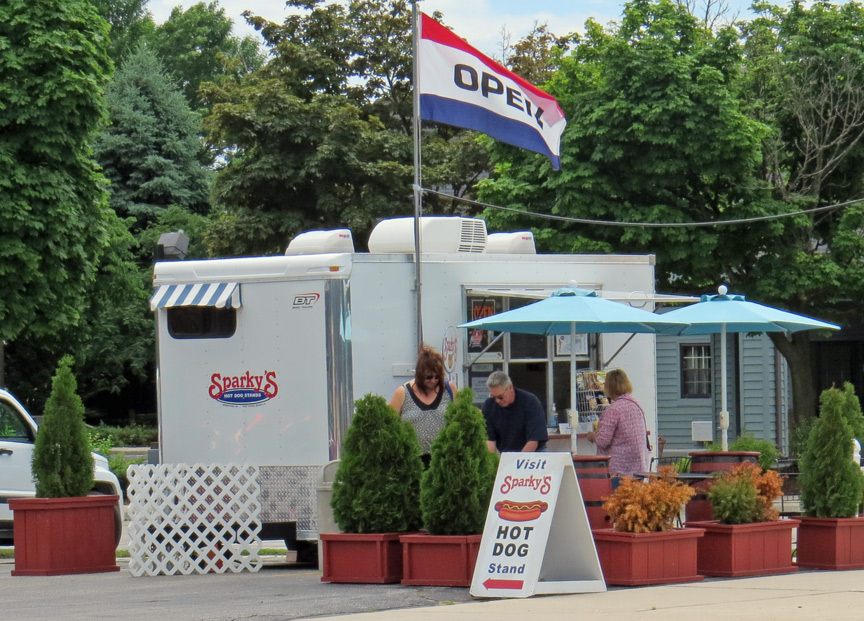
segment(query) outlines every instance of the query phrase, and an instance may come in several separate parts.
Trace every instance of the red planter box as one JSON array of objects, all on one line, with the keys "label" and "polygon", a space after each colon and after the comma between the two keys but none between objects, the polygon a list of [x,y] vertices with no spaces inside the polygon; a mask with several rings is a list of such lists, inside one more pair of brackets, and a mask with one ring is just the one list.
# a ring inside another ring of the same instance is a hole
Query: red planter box
[{"label": "red planter box", "polygon": [[670,531],[653,533],[627,533],[608,530],[593,530],[593,535],[605,581],[608,585],[627,586],[638,586],[692,582],[704,580],[697,572],[697,543],[704,533],[702,528],[687,528]]},{"label": "red planter box", "polygon": [[734,525],[721,524],[717,522],[686,522],[687,527],[705,528],[704,537],[698,542],[698,558],[697,565],[698,573],[708,576],[735,577],[791,573],[797,571],[797,567],[792,564],[792,530],[800,524],[798,520],[783,519],[776,521]]},{"label": "red planter box", "polygon": [[797,566],[815,569],[837,570],[864,569],[864,517],[848,518],[817,518],[801,517],[797,535]]},{"label": "red planter box", "polygon": [[403,559],[399,533],[374,533],[366,534],[344,533],[323,533],[319,535],[322,548],[323,570],[321,581],[335,583],[356,583],[369,584],[398,583],[402,578]]},{"label": "red planter box", "polygon": [[401,536],[403,556],[403,577],[401,581],[402,585],[421,586],[436,586],[469,587],[471,583],[480,545],[482,535],[454,536],[419,534]]},{"label": "red planter box", "polygon": [[11,572],[13,576],[43,576],[107,572],[120,571],[116,561],[115,527],[114,512],[118,502],[118,496],[114,495],[92,496],[53,499],[45,498],[10,499],[9,506],[13,510],[15,559],[15,568]]}]

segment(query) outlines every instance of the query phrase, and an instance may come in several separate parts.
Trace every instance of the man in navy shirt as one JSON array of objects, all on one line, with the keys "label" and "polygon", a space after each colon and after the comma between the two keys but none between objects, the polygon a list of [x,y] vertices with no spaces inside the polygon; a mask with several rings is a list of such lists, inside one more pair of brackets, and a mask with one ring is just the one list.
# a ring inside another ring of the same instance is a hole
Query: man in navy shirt
[{"label": "man in navy shirt", "polygon": [[515,388],[508,375],[500,371],[494,371],[487,379],[486,383],[491,396],[485,401],[482,410],[486,423],[488,440],[487,445],[490,451],[511,452],[522,452],[545,451],[548,438],[543,408],[538,398],[529,392]]}]

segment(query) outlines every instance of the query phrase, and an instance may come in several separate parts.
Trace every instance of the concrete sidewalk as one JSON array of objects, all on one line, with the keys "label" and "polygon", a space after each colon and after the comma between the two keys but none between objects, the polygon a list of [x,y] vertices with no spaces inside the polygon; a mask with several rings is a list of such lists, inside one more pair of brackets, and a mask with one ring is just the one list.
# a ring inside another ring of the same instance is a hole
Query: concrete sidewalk
[{"label": "concrete sidewalk", "polygon": [[763,621],[864,619],[864,571],[827,572],[803,570],[789,575],[734,579],[707,579],[703,582],[678,585],[632,588],[615,588],[603,593],[548,596],[540,596],[524,599],[479,601],[472,603],[367,613],[349,616],[358,621],[369,619],[420,621],[455,621],[487,618],[499,621],[545,621],[571,619],[598,621],[614,621],[630,619],[656,619],[666,621],[711,621],[718,620]]}]

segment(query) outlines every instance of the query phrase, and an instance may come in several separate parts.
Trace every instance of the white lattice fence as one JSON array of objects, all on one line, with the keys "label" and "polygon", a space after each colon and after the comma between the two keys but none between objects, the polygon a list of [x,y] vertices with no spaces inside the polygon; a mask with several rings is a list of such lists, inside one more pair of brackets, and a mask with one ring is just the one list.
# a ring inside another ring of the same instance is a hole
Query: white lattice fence
[{"label": "white lattice fence", "polygon": [[130,572],[133,576],[236,572],[246,570],[255,572],[260,569],[261,529],[258,472],[257,466],[229,464],[160,464],[129,466],[127,473],[129,480],[128,494],[129,498]]}]

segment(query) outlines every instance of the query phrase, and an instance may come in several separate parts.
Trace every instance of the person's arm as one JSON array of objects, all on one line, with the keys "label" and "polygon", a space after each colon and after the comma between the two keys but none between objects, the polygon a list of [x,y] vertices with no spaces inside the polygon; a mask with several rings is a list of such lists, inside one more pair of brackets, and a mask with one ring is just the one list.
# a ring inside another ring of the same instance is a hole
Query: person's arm
[{"label": "person's arm", "polygon": [[528,441],[524,446],[520,452],[532,452],[536,451],[539,445],[539,441]]},{"label": "person's arm", "polygon": [[493,441],[487,440],[487,447],[489,451],[490,452],[495,453],[497,450],[497,445],[495,441]]},{"label": "person's arm", "polygon": [[597,430],[593,435],[598,451],[607,451],[611,446],[617,426],[618,420],[617,410],[613,404],[604,411],[599,420]]},{"label": "person's arm", "polygon": [[400,385],[396,390],[393,395],[389,404],[392,409],[401,417],[401,409],[404,402],[405,396],[405,390],[404,386]]},{"label": "person's arm", "polygon": [[494,454],[497,450],[497,441],[494,429],[491,423],[491,413],[492,403],[490,403],[491,399],[487,399],[484,403],[481,409],[486,424],[487,442],[487,449]]}]

